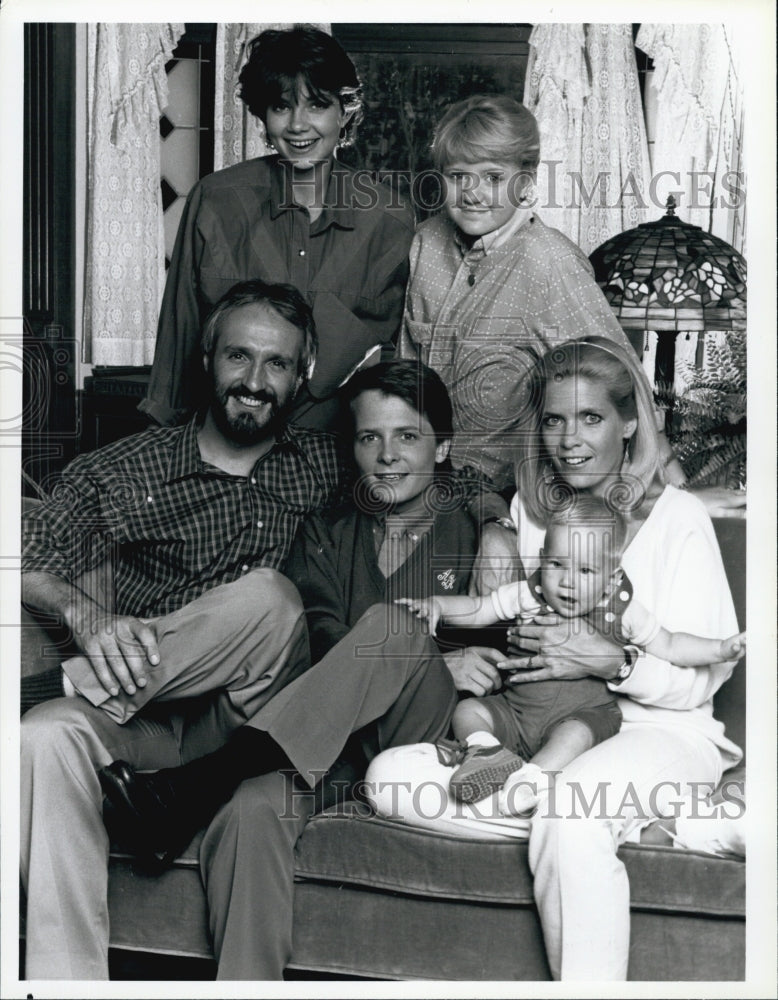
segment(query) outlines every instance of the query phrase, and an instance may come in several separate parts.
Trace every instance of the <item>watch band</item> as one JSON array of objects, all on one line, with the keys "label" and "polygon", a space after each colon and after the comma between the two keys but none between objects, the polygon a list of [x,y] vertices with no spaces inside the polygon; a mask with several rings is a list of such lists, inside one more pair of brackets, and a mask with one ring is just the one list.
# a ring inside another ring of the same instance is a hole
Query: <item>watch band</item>
[{"label": "watch band", "polygon": [[495,523],[508,530],[514,533],[518,532],[516,526],[511,518],[504,516],[488,516],[482,523],[482,527],[491,523]]},{"label": "watch band", "polygon": [[619,685],[631,675],[633,671],[638,658],[641,652],[640,648],[631,644],[627,644],[623,648],[625,659],[618,669],[617,675],[610,683]]}]

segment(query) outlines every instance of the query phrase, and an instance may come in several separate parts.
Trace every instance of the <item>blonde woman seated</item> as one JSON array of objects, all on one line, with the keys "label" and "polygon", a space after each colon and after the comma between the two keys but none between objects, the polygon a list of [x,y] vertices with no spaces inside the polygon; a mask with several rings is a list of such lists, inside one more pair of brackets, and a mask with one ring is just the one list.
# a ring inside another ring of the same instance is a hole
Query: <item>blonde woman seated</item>
[{"label": "blonde woman seated", "polygon": [[[474,805],[458,802],[448,791],[454,768],[439,761],[434,745],[391,749],[374,760],[367,774],[374,806],[382,815],[460,835],[502,839],[529,836],[529,859],[535,882],[535,894],[552,976],[565,980],[626,980],[629,948],[629,882],[616,850],[655,818],[673,816],[681,800],[701,796],[700,788],[714,790],[725,770],[737,765],[742,755],[713,717],[712,696],[731,674],[735,659],[688,667],[651,653],[629,658],[619,641],[578,618],[566,618],[555,612],[511,628],[512,657],[497,657],[510,674],[513,687],[530,697],[547,682],[596,679],[616,697],[623,721],[618,732],[581,753],[558,772],[550,797],[529,818],[500,814],[496,793]],[[530,413],[517,472],[519,491],[511,506],[524,567],[537,567],[549,515],[576,496],[598,496],[623,513],[627,529],[621,565],[632,584],[634,597],[667,631],[724,639],[737,633],[736,618],[712,524],[700,500],[662,481],[652,401],[635,356],[608,341],[590,337],[552,350],[533,369]],[[580,805],[597,803],[588,813]]]}]

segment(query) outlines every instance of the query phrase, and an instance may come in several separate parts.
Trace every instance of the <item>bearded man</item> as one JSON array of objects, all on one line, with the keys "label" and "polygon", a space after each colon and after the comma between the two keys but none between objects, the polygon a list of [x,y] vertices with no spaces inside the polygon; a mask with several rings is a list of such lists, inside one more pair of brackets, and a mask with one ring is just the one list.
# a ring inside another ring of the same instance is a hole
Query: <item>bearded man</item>
[{"label": "bearded man", "polygon": [[177,765],[218,748],[277,692],[310,666],[304,613],[297,591],[280,572],[301,519],[330,505],[340,475],[335,440],[328,434],[285,425],[295,395],[314,369],[316,336],[311,310],[295,288],[252,280],[235,285],[215,307],[204,328],[203,355],[211,392],[200,413],[183,427],[150,429],[74,460],[49,498],[25,518],[22,588],[27,609],[56,618],[69,629],[74,656],[22,680],[22,734],[21,872],[27,899],[26,978],[108,979],[107,836],[98,770],[119,756],[142,770]]}]

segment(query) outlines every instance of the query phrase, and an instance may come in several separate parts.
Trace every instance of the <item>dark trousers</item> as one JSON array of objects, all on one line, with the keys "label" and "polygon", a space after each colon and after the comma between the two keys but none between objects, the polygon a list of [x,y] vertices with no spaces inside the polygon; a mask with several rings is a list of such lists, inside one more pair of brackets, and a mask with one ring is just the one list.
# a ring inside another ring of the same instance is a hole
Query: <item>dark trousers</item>
[{"label": "dark trousers", "polygon": [[[349,634],[316,665],[277,694],[248,724],[271,733],[311,788],[336,762],[350,734],[374,722],[378,748],[433,741],[446,733],[457,700],[452,678],[433,641],[402,608],[379,605],[369,609]],[[304,786],[287,775],[274,773],[244,782],[211,823],[201,847],[201,870],[206,888],[215,953],[219,963],[218,978],[228,980],[279,980],[292,952],[294,846],[315,808],[314,796],[301,794]]]}]

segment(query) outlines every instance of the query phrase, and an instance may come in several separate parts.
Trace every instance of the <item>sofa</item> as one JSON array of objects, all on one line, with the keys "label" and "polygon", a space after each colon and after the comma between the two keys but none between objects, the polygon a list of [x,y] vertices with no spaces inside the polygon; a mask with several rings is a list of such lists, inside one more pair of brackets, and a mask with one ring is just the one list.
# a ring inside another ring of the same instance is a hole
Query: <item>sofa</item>
[{"label": "sofa", "polygon": [[[318,814],[308,823],[296,851],[293,955],[289,970],[307,970],[306,978],[358,977],[394,980],[545,980],[550,979],[528,866],[526,843],[461,840],[377,818],[361,802],[344,801]],[[745,978],[745,862],[740,856],[719,856],[675,848],[665,832],[651,826],[639,844],[626,845],[619,851],[629,873],[631,892],[630,981],[737,981]],[[112,948],[118,951],[206,959],[211,957],[205,901],[196,857],[201,833],[170,869],[157,876],[142,873],[128,856],[113,851],[110,862],[109,897]],[[723,519],[714,522],[741,626],[745,625],[745,520]],[[745,747],[745,662],[741,662],[715,699],[715,713],[736,743]],[[732,797],[743,797],[744,768],[724,774]]]}]

